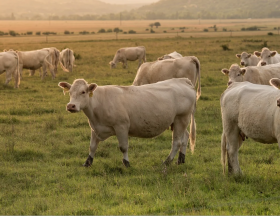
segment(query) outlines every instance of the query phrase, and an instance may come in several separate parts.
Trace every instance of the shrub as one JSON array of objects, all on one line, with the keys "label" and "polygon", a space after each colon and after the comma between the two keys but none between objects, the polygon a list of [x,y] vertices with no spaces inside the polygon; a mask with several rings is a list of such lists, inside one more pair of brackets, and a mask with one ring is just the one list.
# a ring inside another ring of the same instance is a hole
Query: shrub
[{"label": "shrub", "polygon": [[27,31],[26,34],[28,35],[32,35],[34,33],[31,31]]},{"label": "shrub", "polygon": [[222,47],[224,51],[229,51],[231,49],[227,46],[229,45],[224,45],[226,44],[220,46]]},{"label": "shrub", "polygon": [[94,30],[92,33],[91,31],[91,34],[95,34]]},{"label": "shrub", "polygon": [[241,28],[241,31],[255,31],[260,30],[257,26],[253,26],[251,27],[245,28]]},{"label": "shrub", "polygon": [[154,33],[156,32],[152,29],[150,29],[150,33]]},{"label": "shrub", "polygon": [[49,31],[45,32],[42,32],[43,35],[52,35],[50,34],[55,35],[58,33],[54,32],[50,32]]},{"label": "shrub", "polygon": [[207,32],[208,32],[208,29],[206,28],[202,31]]},{"label": "shrub", "polygon": [[127,32],[123,32],[123,34],[127,34]]},{"label": "shrub", "polygon": [[184,32],[184,30],[181,30],[181,32]]},{"label": "shrub", "polygon": [[10,35],[14,37],[18,34],[14,31],[12,30],[10,30],[9,32],[9,36]]},{"label": "shrub", "polygon": [[145,31],[149,31],[148,27],[146,30],[145,28]]},{"label": "shrub", "polygon": [[228,28],[223,28],[223,32],[224,30],[226,33],[227,29]]},{"label": "shrub", "polygon": [[70,34],[70,31],[66,30],[65,29],[64,34]]},{"label": "shrub", "polygon": [[74,53],[75,60],[77,60],[81,59],[81,55],[79,54]]},{"label": "shrub", "polygon": [[167,31],[163,31],[163,33],[167,33]]},{"label": "shrub", "polygon": [[105,33],[106,31],[106,30],[102,28],[102,29],[99,30],[98,33]]},{"label": "shrub", "polygon": [[267,35],[272,36],[274,34],[272,32],[268,32]]},{"label": "shrub", "polygon": [[79,32],[79,34],[83,34],[84,35],[89,34],[89,32],[84,30],[85,31]]},{"label": "shrub", "polygon": [[136,34],[136,31],[132,30],[129,30],[128,33],[131,34]]},{"label": "shrub", "polygon": [[113,32],[112,29],[108,29],[107,31],[108,33]]},{"label": "shrub", "polygon": [[5,33],[2,31],[0,31],[0,36],[3,36]]},{"label": "shrub", "polygon": [[36,32],[36,35],[41,35],[41,34],[40,30],[39,32]]}]

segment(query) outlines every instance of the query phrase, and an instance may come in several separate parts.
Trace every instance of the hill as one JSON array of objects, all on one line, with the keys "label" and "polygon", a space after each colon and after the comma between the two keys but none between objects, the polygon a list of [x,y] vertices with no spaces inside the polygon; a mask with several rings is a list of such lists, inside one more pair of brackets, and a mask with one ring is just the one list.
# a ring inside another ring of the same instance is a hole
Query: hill
[{"label": "hill", "polygon": [[21,19],[48,19],[49,16],[54,17],[59,17],[73,15],[78,15],[82,16],[88,14],[93,15],[97,15],[114,13],[118,13],[122,11],[134,9],[144,5],[145,4],[128,4],[122,5],[110,4],[97,0],[58,0],[60,1],[54,0],[31,0],[27,1],[17,0],[10,0],[6,1],[0,1],[0,18]]},{"label": "hill", "polygon": [[160,1],[140,8],[135,11],[138,14],[143,14],[148,19],[164,19],[168,18],[174,19],[181,18],[185,19],[200,18],[204,19],[227,18],[261,18],[280,17],[280,1],[278,0],[236,0],[171,0],[160,0]]}]

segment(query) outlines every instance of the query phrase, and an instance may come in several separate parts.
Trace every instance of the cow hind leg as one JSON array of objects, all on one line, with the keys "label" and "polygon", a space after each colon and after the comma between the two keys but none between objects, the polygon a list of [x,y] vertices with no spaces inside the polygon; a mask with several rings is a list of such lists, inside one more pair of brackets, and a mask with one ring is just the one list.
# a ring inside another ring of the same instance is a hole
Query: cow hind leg
[{"label": "cow hind leg", "polygon": [[182,136],[182,141],[181,141],[182,143],[180,147],[178,160],[177,163],[178,165],[184,163],[185,163],[185,156],[188,142],[189,136],[189,132],[186,130],[183,137]]},{"label": "cow hind leg", "polygon": [[8,85],[12,78],[12,71],[6,71],[6,78],[5,85]]}]

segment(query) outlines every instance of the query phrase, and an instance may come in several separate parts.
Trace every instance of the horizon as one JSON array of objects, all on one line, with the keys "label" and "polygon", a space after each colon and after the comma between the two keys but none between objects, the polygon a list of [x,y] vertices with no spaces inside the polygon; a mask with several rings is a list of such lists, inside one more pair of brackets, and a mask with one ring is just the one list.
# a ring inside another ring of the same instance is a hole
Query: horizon
[{"label": "horizon", "polygon": [[158,0],[98,0],[105,3],[114,4],[150,4],[160,1]]}]

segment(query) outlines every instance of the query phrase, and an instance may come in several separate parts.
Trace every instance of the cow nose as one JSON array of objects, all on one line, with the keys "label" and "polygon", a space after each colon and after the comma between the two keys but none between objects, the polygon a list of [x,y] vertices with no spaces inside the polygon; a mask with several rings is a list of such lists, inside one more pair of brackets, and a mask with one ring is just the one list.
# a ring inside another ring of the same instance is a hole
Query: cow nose
[{"label": "cow nose", "polygon": [[278,99],[277,102],[277,106],[280,107],[280,99]]},{"label": "cow nose", "polygon": [[266,62],[261,62],[261,66],[265,66],[266,64]]},{"label": "cow nose", "polygon": [[232,85],[232,81],[229,81],[227,85],[229,86],[231,83]]},{"label": "cow nose", "polygon": [[244,62],[241,62],[241,65],[244,66]]},{"label": "cow nose", "polygon": [[67,110],[70,111],[71,110],[75,110],[76,107],[75,104],[68,104],[67,106]]}]

